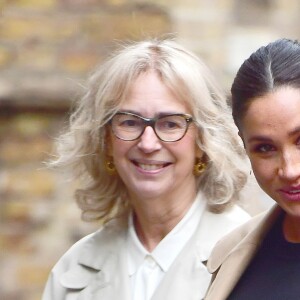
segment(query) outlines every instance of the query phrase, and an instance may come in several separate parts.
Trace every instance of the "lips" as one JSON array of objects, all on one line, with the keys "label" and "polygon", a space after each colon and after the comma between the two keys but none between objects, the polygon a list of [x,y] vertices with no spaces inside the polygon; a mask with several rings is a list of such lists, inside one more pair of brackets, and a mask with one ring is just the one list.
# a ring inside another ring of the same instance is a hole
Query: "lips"
[{"label": "lips", "polygon": [[286,200],[291,201],[300,201],[300,186],[296,186],[298,187],[287,187],[279,190],[279,192],[283,195]]}]

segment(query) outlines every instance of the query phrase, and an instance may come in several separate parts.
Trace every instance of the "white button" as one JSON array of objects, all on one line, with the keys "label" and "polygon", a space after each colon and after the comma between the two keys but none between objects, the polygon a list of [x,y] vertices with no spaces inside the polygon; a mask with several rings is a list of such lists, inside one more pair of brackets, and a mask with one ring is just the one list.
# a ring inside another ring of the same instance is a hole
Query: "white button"
[{"label": "white button", "polygon": [[147,263],[148,267],[153,268],[156,266],[156,263],[152,256],[148,255],[146,257],[146,265]]}]

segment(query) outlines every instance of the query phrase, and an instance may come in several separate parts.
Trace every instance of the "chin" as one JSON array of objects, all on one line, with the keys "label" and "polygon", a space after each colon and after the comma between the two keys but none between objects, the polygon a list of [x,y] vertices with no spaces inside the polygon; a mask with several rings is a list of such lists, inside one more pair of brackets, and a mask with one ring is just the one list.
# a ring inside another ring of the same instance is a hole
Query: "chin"
[{"label": "chin", "polygon": [[138,198],[149,199],[159,198],[159,197],[170,194],[170,191],[166,192],[164,192],[161,190],[157,190],[152,187],[146,187],[144,188],[136,189],[134,192],[134,193]]}]

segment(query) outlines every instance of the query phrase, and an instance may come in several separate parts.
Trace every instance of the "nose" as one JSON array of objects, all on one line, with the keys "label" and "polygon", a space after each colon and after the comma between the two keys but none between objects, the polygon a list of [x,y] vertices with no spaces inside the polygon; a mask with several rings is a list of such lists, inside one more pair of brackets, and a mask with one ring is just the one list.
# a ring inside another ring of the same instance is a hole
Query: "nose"
[{"label": "nose", "polygon": [[279,176],[284,179],[287,180],[291,181],[296,179],[300,177],[300,154],[299,150],[293,152],[292,151],[284,153],[283,157],[282,157],[280,166],[278,172]]},{"label": "nose", "polygon": [[158,150],[162,147],[161,142],[154,131],[154,130],[151,126],[147,126],[144,131],[139,140],[137,145],[139,149],[146,153],[150,153],[154,151]]}]

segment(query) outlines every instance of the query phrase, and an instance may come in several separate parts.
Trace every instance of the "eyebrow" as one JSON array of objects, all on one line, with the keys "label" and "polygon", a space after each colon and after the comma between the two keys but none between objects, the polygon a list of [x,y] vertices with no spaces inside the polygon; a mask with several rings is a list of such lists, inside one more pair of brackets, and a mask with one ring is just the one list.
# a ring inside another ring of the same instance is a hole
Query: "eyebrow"
[{"label": "eyebrow", "polygon": [[[272,139],[262,135],[259,135],[251,137],[248,141],[249,143],[252,142],[272,142]],[[289,137],[291,137],[295,135],[300,133],[300,126],[297,127],[290,132],[288,134]]]},{"label": "eyebrow", "polygon": [[295,135],[299,133],[300,133],[300,126],[297,127],[289,133],[288,132],[288,136],[290,136],[290,137]]},{"label": "eyebrow", "polygon": [[[164,112],[160,112],[154,116],[154,118],[156,117],[160,117],[176,114],[187,114],[189,113],[182,112],[166,111]],[[134,114],[145,118],[148,118],[144,116],[138,112],[134,110],[128,109],[123,109],[118,112],[126,112]]]},{"label": "eyebrow", "polygon": [[261,136],[257,135],[259,136],[254,136],[249,139],[248,142],[248,143],[255,142],[272,142],[272,139],[269,138],[264,136]]}]

